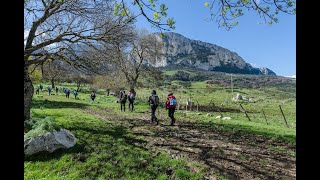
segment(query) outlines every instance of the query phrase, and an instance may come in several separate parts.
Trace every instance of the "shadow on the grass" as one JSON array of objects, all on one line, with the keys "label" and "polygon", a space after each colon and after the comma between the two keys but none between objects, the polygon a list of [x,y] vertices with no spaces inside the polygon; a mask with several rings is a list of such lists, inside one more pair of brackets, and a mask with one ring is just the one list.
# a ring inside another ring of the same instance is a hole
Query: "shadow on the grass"
[{"label": "shadow on the grass", "polygon": [[90,105],[88,105],[83,103],[75,102],[70,102],[56,101],[52,101],[44,99],[45,100],[33,100],[32,103],[32,107],[35,108],[41,108],[39,107],[48,108],[56,109],[59,108],[84,108],[88,106]]}]

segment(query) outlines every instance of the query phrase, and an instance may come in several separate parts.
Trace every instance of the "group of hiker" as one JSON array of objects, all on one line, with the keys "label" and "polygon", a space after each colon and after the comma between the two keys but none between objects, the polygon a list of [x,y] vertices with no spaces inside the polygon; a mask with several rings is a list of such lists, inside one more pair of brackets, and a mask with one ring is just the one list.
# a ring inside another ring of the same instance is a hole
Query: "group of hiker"
[{"label": "group of hiker", "polygon": [[[42,93],[43,91],[43,85],[41,84],[38,86],[36,86],[36,94],[40,95],[38,94],[40,94],[40,89]],[[70,94],[70,90],[67,88],[63,87],[63,92],[64,92],[66,97],[69,98]],[[47,91],[49,96],[51,95],[52,89],[50,86],[48,86]],[[78,92],[79,91],[75,90],[73,92],[75,99],[77,99]],[[56,95],[58,95],[59,89],[56,85],[55,89]]]},{"label": "group of hiker", "polygon": [[120,110],[121,111],[125,111],[125,106],[127,99],[129,103],[128,107],[129,111],[134,111],[134,104],[136,93],[132,88],[128,93],[128,96],[125,92],[125,90],[121,90],[119,94]]},{"label": "group of hiker", "polygon": [[[120,107],[120,111],[125,111],[126,109],[126,103],[128,99],[128,107],[129,111],[133,112],[135,109],[134,110],[134,105],[136,94],[136,92],[132,88],[128,93],[127,95],[125,91],[126,90],[121,90],[118,97],[119,99]],[[159,124],[159,120],[156,116],[156,111],[159,105],[160,105],[160,101],[158,95],[157,95],[155,90],[152,90],[151,95],[148,100],[148,102],[151,108],[151,119],[150,123],[154,123],[155,121],[158,125]],[[167,97],[165,104],[165,106],[168,111],[168,116],[170,117],[171,121],[170,125],[172,126],[175,124],[175,120],[174,115],[176,109],[177,101],[175,97],[172,92],[170,92]],[[65,94],[66,98],[69,98],[70,92],[71,91],[67,88],[63,87],[63,91]],[[95,101],[96,95],[95,91],[91,91],[93,92],[89,95],[93,103]],[[41,85],[36,87],[36,94],[39,94],[39,90],[43,91],[43,86],[44,85],[40,84]],[[73,92],[75,99],[77,99],[78,92],[79,91],[75,90]],[[50,86],[47,87],[48,92],[49,97],[51,94],[51,90],[52,90]],[[55,89],[57,96],[58,94],[59,88],[56,85]]]},{"label": "group of hiker", "polygon": [[[133,88],[128,93],[127,95],[125,91],[126,90],[121,90],[118,97],[119,99],[120,107],[120,111],[125,111],[125,108],[127,100],[129,101],[128,109],[133,112],[134,110],[134,104],[136,93]],[[151,108],[151,119],[150,123],[154,123],[155,121],[158,125],[159,123],[159,121],[157,117],[156,116],[156,111],[159,105],[160,105],[160,101],[158,95],[157,95],[155,90],[152,90],[151,95],[148,100],[148,102]],[[174,95],[173,96],[173,92],[170,92],[168,95],[167,100],[166,98],[165,106],[168,111],[168,116],[170,117],[171,121],[170,125],[172,126],[175,124],[175,120],[174,115],[176,109],[177,101]],[[131,106],[131,110],[130,108]]]}]

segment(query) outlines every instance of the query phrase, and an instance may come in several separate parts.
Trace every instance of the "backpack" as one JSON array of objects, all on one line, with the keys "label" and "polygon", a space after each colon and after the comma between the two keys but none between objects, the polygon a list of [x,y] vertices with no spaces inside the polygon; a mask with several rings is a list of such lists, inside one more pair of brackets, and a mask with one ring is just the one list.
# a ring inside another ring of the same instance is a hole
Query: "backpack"
[{"label": "backpack", "polygon": [[151,97],[152,103],[154,106],[158,106],[159,104],[159,97],[156,95],[152,95]]},{"label": "backpack", "polygon": [[175,97],[170,97],[169,100],[169,105],[172,106],[176,106],[177,102]]},{"label": "backpack", "polygon": [[127,98],[127,95],[125,94],[124,93],[121,99],[122,102],[126,102]]},{"label": "backpack", "polygon": [[135,97],[134,93],[131,92],[129,96],[130,101],[131,100],[134,100],[135,98]]}]

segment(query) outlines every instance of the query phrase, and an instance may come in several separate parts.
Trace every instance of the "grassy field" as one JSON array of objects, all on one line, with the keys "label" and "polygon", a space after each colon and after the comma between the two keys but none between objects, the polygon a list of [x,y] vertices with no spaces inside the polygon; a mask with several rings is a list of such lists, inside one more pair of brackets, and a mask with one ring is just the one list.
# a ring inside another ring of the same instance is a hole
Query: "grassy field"
[{"label": "grassy field", "polygon": [[[167,153],[153,149],[149,149],[136,144],[144,144],[144,137],[131,133],[130,128],[111,123],[117,119],[139,118],[141,113],[147,112],[149,108],[146,101],[152,89],[148,88],[137,89],[137,99],[134,113],[128,112],[119,114],[119,104],[114,102],[118,99],[113,96],[106,96],[104,90],[99,90],[95,103],[91,102],[89,86],[83,86],[76,100],[71,92],[70,99],[65,98],[61,87],[67,87],[71,89],[76,89],[74,84],[65,83],[56,85],[60,87],[59,95],[48,96],[46,90],[38,95],[33,95],[32,116],[36,118],[54,117],[59,125],[71,131],[77,137],[77,145],[67,150],[59,150],[49,155],[41,154],[25,158],[25,179],[199,179],[203,178],[208,170],[205,165],[182,158],[173,158]],[[256,89],[242,88],[235,88],[233,95],[230,89],[219,85],[208,85],[204,82],[193,82],[190,88],[179,87],[173,91],[180,106],[185,105],[185,101],[190,98],[193,102],[198,101],[200,105],[207,106],[212,102],[221,109],[226,109],[226,112],[222,112],[223,116],[230,116],[232,120],[222,120],[214,118],[220,114],[215,110],[204,112],[197,112],[194,105],[193,111],[179,110],[176,113],[177,122],[187,122],[206,126],[223,132],[227,132],[257,135],[271,140],[295,145],[296,129],[295,107],[296,103],[295,96],[273,87],[268,87]],[[253,102],[242,102],[243,107],[247,110],[251,121],[249,121],[243,112],[239,111],[239,102],[230,101],[238,93],[253,100]],[[102,108],[107,108],[106,120],[88,113],[88,110],[98,110]],[[156,89],[161,101],[164,101],[171,86]],[[169,123],[165,109],[161,107],[158,115],[161,121]],[[289,129],[285,124],[279,108],[280,104],[288,122]],[[276,151],[286,151],[278,147],[270,146],[269,149]],[[214,173],[218,179],[228,179],[220,173]],[[268,125],[261,112],[263,108],[268,121]],[[295,156],[295,152],[287,151],[285,153]],[[45,90],[50,84],[44,84]],[[210,112],[213,116],[206,116]],[[174,169],[173,173],[169,169]]]},{"label": "grassy field", "polygon": [[[152,151],[136,145],[135,142],[141,142],[144,140],[131,134],[123,127],[114,125],[86,113],[85,109],[89,108],[104,107],[106,106],[116,108],[116,104],[112,102],[117,98],[103,95],[97,97],[97,101],[92,103],[89,98],[89,94],[79,94],[79,99],[70,98],[69,100],[62,95],[54,95],[48,96],[45,92],[40,95],[35,95],[33,102],[32,116],[36,118],[43,118],[47,116],[54,117],[60,126],[69,130],[77,137],[77,145],[74,147],[65,151],[59,150],[50,155],[44,154],[37,155],[26,158],[25,163],[25,179],[124,179],[167,179],[167,172],[169,167],[175,170],[172,176],[178,179],[197,179],[203,176],[202,172],[204,168],[200,164],[174,159],[164,153]],[[192,172],[190,166],[199,168],[198,172]],[[146,109],[144,106],[141,110]],[[117,118],[112,116],[109,118]]]}]

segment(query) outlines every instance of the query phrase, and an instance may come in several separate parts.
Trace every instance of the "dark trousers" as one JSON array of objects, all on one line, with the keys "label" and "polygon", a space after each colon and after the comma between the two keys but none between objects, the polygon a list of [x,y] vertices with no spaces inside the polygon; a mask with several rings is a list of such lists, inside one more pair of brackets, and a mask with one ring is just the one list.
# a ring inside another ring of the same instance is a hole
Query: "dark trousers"
[{"label": "dark trousers", "polygon": [[39,90],[38,91],[37,89],[36,94],[39,94]]},{"label": "dark trousers", "polygon": [[151,106],[151,122],[155,122],[154,121],[158,122],[158,121],[155,114],[156,110],[158,106]]},{"label": "dark trousers", "polygon": [[125,110],[125,104],[127,103],[124,102],[119,103],[121,104],[121,112],[123,107],[124,112]]},{"label": "dark trousers", "polygon": [[171,124],[169,125],[174,125],[175,121],[174,115],[175,109],[176,108],[169,108],[168,111],[168,115],[171,119]]},{"label": "dark trousers", "polygon": [[134,108],[134,101],[129,101],[129,103],[128,107],[130,111],[130,105],[133,112]]}]

